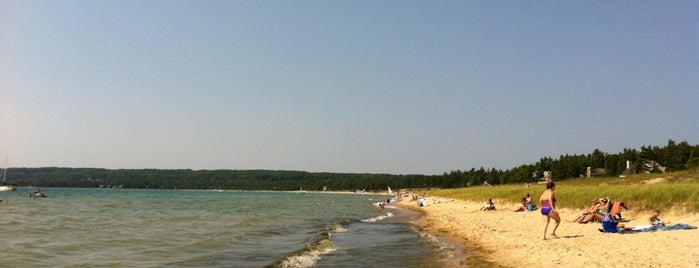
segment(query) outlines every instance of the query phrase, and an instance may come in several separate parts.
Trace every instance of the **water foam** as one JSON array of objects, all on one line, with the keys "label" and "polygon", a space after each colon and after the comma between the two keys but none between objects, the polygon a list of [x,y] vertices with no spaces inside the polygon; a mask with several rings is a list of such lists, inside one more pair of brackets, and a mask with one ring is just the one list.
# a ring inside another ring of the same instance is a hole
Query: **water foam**
[{"label": "water foam", "polygon": [[330,253],[336,251],[337,249],[333,243],[328,238],[324,238],[308,246],[297,254],[287,257],[274,264],[268,267],[283,268],[303,268],[310,267],[314,266],[317,261],[320,260],[322,255]]},{"label": "water foam", "polygon": [[363,222],[367,222],[371,223],[386,219],[394,216],[392,213],[388,212],[388,213],[374,217],[366,219],[362,219],[361,221]]},{"label": "water foam", "polygon": [[332,233],[342,233],[347,232],[347,229],[342,226],[343,225],[338,224],[334,224],[333,227],[332,227],[328,230],[329,234]]}]

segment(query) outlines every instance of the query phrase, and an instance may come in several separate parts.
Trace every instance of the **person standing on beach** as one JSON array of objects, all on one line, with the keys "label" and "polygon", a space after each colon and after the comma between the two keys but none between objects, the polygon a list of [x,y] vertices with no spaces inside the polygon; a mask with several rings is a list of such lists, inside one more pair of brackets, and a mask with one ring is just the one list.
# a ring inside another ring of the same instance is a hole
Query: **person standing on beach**
[{"label": "person standing on beach", "polygon": [[544,234],[543,239],[546,240],[546,235],[549,223],[552,218],[556,223],[551,234],[553,237],[557,237],[556,231],[560,223],[560,216],[556,209],[556,200],[554,191],[555,189],[555,184],[552,182],[548,182],[546,185],[546,190],[542,194],[540,198],[541,208],[541,214],[546,217],[545,220],[546,222],[544,230]]}]

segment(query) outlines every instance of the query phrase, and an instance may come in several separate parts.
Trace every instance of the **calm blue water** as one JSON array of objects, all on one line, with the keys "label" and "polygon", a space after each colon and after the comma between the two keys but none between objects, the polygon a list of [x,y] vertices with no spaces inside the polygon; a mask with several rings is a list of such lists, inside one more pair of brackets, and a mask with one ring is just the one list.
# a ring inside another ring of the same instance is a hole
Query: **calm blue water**
[{"label": "calm blue water", "polygon": [[34,189],[21,188],[14,192],[0,192],[0,237],[3,260],[0,266],[15,267],[304,267],[446,267],[450,250],[431,236],[415,231],[407,222],[418,216],[414,212],[392,207],[382,210],[372,204],[387,197],[377,195],[343,194],[211,191],[42,188],[47,198],[30,198],[25,195]]}]

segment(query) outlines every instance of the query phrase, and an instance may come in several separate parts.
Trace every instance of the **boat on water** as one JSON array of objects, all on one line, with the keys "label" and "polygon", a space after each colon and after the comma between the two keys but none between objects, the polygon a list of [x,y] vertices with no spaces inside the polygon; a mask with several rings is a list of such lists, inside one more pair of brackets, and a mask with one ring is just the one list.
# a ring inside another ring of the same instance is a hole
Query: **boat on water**
[{"label": "boat on water", "polygon": [[0,185],[0,191],[15,191],[17,190],[16,186],[12,185],[7,185],[6,182],[7,164],[7,158],[6,160],[6,164],[4,170],[3,168],[2,177],[2,185]]},{"label": "boat on water", "polygon": [[15,186],[11,185],[0,185],[0,192],[3,191],[15,191],[17,190]]}]

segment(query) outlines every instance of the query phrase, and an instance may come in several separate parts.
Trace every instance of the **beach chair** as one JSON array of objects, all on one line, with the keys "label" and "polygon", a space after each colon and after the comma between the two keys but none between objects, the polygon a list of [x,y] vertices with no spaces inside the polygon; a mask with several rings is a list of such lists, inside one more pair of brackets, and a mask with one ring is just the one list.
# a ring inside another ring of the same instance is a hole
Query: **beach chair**
[{"label": "beach chair", "polygon": [[622,221],[623,219],[621,213],[621,208],[628,210],[628,208],[625,202],[619,201],[615,201],[611,207],[611,210],[610,208],[609,213],[614,220],[617,221]]}]

